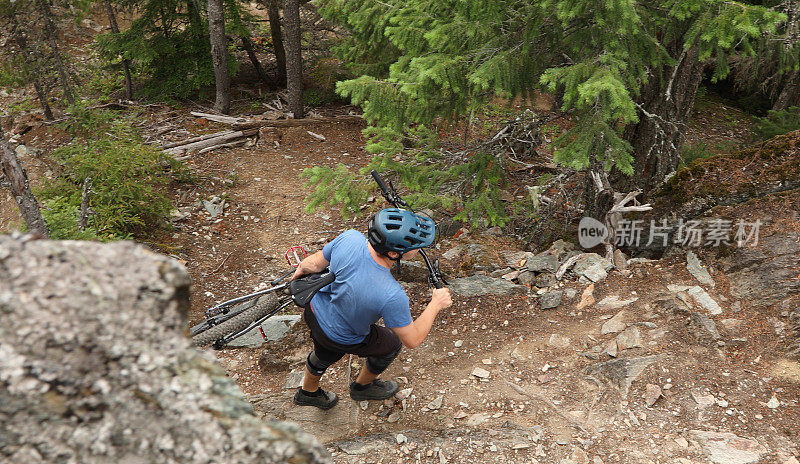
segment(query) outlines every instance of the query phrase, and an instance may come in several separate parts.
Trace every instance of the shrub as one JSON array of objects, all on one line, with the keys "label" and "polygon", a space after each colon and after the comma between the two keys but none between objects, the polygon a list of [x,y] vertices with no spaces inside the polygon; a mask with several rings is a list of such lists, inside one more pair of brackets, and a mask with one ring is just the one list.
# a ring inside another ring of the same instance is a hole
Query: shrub
[{"label": "shrub", "polygon": [[95,240],[106,241],[118,238],[111,234],[101,234],[93,227],[87,227],[83,230],[80,230],[78,223],[80,212],[80,206],[72,203],[69,197],[57,196],[47,200],[43,205],[42,214],[50,229],[50,238],[57,240]]},{"label": "shrub", "polygon": [[757,118],[758,120],[753,129],[755,135],[758,139],[763,140],[769,139],[774,137],[780,135],[800,129],[800,108],[796,107],[791,107],[787,109],[778,111],[770,110],[767,116],[762,118]]},{"label": "shrub", "polygon": [[[145,235],[164,224],[171,208],[170,200],[165,192],[174,175],[184,177],[184,168],[163,152],[144,143],[126,118],[122,118],[109,111],[85,111],[77,109],[66,130],[78,135],[73,142],[54,151],[53,156],[63,166],[60,175],[46,184],[40,196],[47,207],[45,217],[58,238],[87,238],[114,239]],[[77,224],[83,183],[86,178],[91,178],[90,206],[93,213],[89,218],[87,231],[78,231]],[[103,134],[96,138],[91,138],[88,132],[90,127],[93,134]]]},{"label": "shrub", "polygon": [[695,144],[688,144],[683,147],[681,151],[681,166],[685,166],[690,164],[694,161],[711,157],[715,154],[713,153],[705,142],[699,142]]}]

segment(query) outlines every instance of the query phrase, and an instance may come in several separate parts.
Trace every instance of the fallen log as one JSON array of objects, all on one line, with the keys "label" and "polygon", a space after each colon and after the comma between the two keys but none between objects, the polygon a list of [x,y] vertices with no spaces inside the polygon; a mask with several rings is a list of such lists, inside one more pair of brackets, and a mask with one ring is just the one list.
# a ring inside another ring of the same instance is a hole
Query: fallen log
[{"label": "fallen log", "polygon": [[232,130],[227,130],[219,132],[207,134],[200,136],[180,141],[168,143],[161,146],[164,150],[189,144],[192,143],[197,142],[230,134],[236,132]]},{"label": "fallen log", "polygon": [[258,129],[248,129],[250,130],[236,131],[231,131],[218,136],[178,146],[164,150],[167,153],[173,155],[180,155],[195,151],[201,150],[206,148],[229,143],[255,135],[258,133]]},{"label": "fallen log", "polygon": [[225,143],[209,147],[204,148],[198,151],[197,155],[206,153],[210,151],[222,148],[230,148],[243,145],[247,142],[246,138],[241,140],[238,140],[233,142]]},{"label": "fallen log", "polygon": [[246,118],[236,117],[217,115],[207,113],[197,112],[190,112],[191,115],[212,121],[227,124],[234,124],[248,121]]},{"label": "fallen log", "polygon": [[232,127],[239,130],[252,128],[267,127],[296,127],[320,124],[327,124],[341,122],[363,121],[364,120],[361,116],[353,115],[341,115],[343,116],[315,118],[295,119],[267,120],[251,120],[246,122],[234,123]]}]

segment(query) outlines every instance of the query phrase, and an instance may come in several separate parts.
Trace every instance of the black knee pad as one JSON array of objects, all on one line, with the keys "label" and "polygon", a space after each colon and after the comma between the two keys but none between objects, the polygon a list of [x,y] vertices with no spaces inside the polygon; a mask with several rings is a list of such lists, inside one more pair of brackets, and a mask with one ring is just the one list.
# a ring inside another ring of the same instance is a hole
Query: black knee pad
[{"label": "black knee pad", "polygon": [[388,367],[399,354],[402,348],[401,344],[396,350],[392,352],[385,355],[374,357],[369,357],[366,362],[366,366],[371,373],[375,375],[379,375],[388,368]]},{"label": "black knee pad", "polygon": [[312,374],[316,376],[322,376],[327,369],[331,364],[326,362],[322,360],[313,351],[307,356],[306,364],[308,371]]}]

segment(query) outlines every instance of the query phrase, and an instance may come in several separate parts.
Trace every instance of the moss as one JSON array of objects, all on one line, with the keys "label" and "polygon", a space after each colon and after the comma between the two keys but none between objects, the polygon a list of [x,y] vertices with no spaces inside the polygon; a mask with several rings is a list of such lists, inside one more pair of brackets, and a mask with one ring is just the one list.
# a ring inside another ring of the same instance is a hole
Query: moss
[{"label": "moss", "polygon": [[697,194],[703,196],[722,197],[728,195],[734,191],[730,183],[705,183],[698,189]]}]

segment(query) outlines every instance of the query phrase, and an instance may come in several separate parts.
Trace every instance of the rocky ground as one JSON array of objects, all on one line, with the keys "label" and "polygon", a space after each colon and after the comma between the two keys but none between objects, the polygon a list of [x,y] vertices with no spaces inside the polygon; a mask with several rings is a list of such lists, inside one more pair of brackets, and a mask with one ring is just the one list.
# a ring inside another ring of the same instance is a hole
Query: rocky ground
[{"label": "rocky ground", "polygon": [[[418,350],[405,350],[385,375],[400,379],[402,391],[392,402],[355,403],[346,397],[347,386],[361,365],[357,359],[341,361],[327,372],[323,385],[344,397],[330,412],[292,406],[290,399],[311,345],[301,324],[278,327],[278,341],[215,352],[216,356],[262,416],[292,420],[327,444],[334,462],[431,462],[622,463],[795,463],[800,453],[800,364],[786,355],[791,329],[789,316],[798,306],[798,194],[796,188],[719,206],[707,214],[769,222],[759,246],[739,249],[673,248],[657,261],[619,258],[613,263],[561,241],[542,253],[533,253],[494,230],[454,230],[435,247],[451,277],[455,305],[441,313],[432,334]],[[288,269],[282,255],[290,245],[306,245],[309,253],[346,228],[365,229],[365,218],[342,220],[335,208],[325,207],[310,215],[302,210],[306,190],[298,176],[304,167],[340,163],[359,168],[368,160],[359,123],[351,121],[320,126],[266,131],[251,146],[220,150],[190,158],[200,181],[175,191],[174,229],[157,237],[150,245],[184,263],[192,277],[191,321],[198,321],[206,307],[264,286],[264,282]],[[176,129],[162,136],[167,142],[227,128],[188,116],[185,107],[147,107],[145,130],[155,134],[168,120]],[[46,152],[59,139],[46,128],[35,128],[15,140],[33,150],[21,157],[34,182],[51,174]],[[430,295],[417,262],[401,269],[401,278],[413,302],[412,312],[418,315]],[[11,198],[0,204],[0,229],[19,221]],[[756,158],[747,158],[729,172],[745,172]],[[328,116],[349,112],[341,107],[318,110]],[[557,271],[573,256],[573,264],[557,278]],[[383,206],[377,202],[366,205],[366,212]],[[309,134],[307,129],[326,137],[323,141]]]}]

